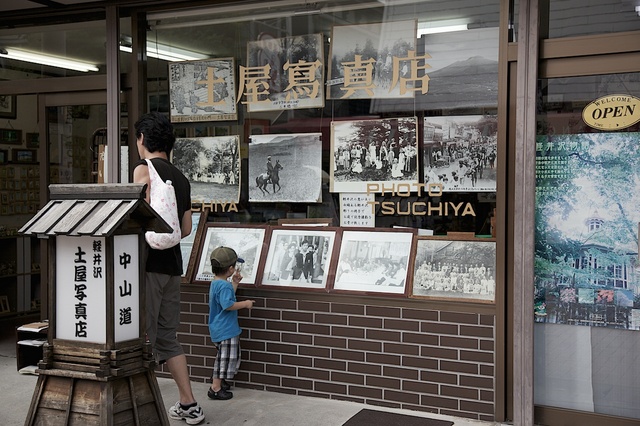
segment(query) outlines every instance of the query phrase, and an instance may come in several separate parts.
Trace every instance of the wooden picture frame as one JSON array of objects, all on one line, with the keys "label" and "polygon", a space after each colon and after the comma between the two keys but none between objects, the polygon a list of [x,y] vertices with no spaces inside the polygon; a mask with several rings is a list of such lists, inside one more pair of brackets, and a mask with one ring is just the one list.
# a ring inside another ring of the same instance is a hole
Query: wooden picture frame
[{"label": "wooden picture frame", "polygon": [[183,261],[183,268],[182,283],[190,283],[194,273],[195,264],[197,260],[197,250],[193,250],[193,247],[199,247],[205,225],[208,215],[208,208],[201,212],[192,212],[192,230],[190,234],[181,240],[180,245]]},{"label": "wooden picture frame", "polygon": [[262,225],[219,223],[207,223],[203,231],[197,255],[197,260],[194,270],[195,274],[193,279],[194,283],[209,284],[213,278],[210,259],[211,252],[218,246],[226,246],[235,250],[239,257],[245,260],[241,273],[243,278],[239,286],[254,286],[258,280],[266,247],[267,227]]},{"label": "wooden picture frame", "polygon": [[342,231],[339,255],[335,266],[336,276],[331,291],[354,293],[377,294],[406,297],[409,286],[407,284],[411,278],[411,264],[413,245],[413,240],[416,234],[416,230],[407,228],[406,230],[392,229],[349,228]]},{"label": "wooden picture frame", "polygon": [[39,138],[39,133],[27,133],[25,134],[26,146],[28,148],[32,148],[36,149],[40,147]]},{"label": "wooden picture frame", "polygon": [[0,131],[0,144],[21,145],[22,143],[22,132],[23,131],[11,128],[9,129],[3,127]]},{"label": "wooden picture frame", "polygon": [[13,119],[17,119],[17,97],[14,95],[0,95],[0,118]]},{"label": "wooden picture frame", "polygon": [[330,227],[335,226],[334,222],[332,218],[278,218],[277,222],[279,226],[315,226]]},{"label": "wooden picture frame", "polygon": [[13,155],[13,162],[16,163],[29,164],[37,162],[37,149],[15,149],[12,151]]},{"label": "wooden picture frame", "polygon": [[496,242],[494,238],[479,238],[463,236],[458,237],[446,236],[430,236],[428,237],[418,237],[415,242],[412,286],[410,297],[417,298],[460,301],[465,302],[495,303]]},{"label": "wooden picture frame", "polygon": [[2,296],[0,296],[0,313],[7,313],[11,311],[10,308],[8,297],[9,296],[4,295]]},{"label": "wooden picture frame", "polygon": [[325,291],[334,277],[334,256],[339,238],[337,228],[323,227],[282,227],[272,228],[269,237],[269,244],[261,275],[260,286],[277,287],[291,289],[304,289]]}]

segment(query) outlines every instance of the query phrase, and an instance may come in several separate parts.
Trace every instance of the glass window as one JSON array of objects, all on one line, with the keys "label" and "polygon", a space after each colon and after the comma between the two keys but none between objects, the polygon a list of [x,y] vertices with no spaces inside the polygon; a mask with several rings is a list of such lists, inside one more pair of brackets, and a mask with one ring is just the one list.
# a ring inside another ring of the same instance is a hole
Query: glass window
[{"label": "glass window", "polygon": [[640,3],[626,0],[603,0],[588,2],[577,0],[549,0],[549,38],[571,37],[578,36],[640,30]]},{"label": "glass window", "polygon": [[[541,80],[536,155],[535,323],[534,333],[535,404],[540,405],[640,419],[640,370],[637,353],[640,346],[640,297],[640,275],[638,271],[638,224],[640,220],[638,205],[640,158],[637,143],[640,137],[637,106],[640,95],[640,73],[631,73]],[[632,117],[624,128],[602,119],[605,114],[616,117],[618,123],[624,122],[625,116]],[[597,118],[599,122],[583,118],[583,111],[592,111],[591,118]],[[598,103],[602,107],[597,111],[585,107]],[[611,124],[611,131],[598,127]]]},{"label": "glass window", "polygon": [[[303,4],[292,1],[286,7],[263,3],[157,13],[149,15],[148,42],[159,48],[168,47],[206,59],[169,64],[161,59],[149,58],[149,94],[152,108],[169,112],[181,138],[239,135],[243,176],[235,176],[235,166],[215,159],[201,175],[202,181],[242,182],[238,214],[230,213],[232,220],[262,222],[289,217],[332,217],[339,224],[341,192],[371,192],[376,209],[375,226],[386,227],[397,225],[434,229],[438,232],[461,231],[490,234],[490,215],[495,205],[493,194],[496,180],[499,0],[479,4],[458,1],[399,1],[389,2],[337,1]],[[235,103],[237,109],[206,104],[206,90],[196,82],[212,78],[197,63],[214,59],[217,70],[232,69],[237,81],[235,87],[214,87]],[[293,150],[283,137],[274,143],[274,135],[294,135],[315,134],[322,152],[314,153]],[[267,186],[268,194],[260,191],[255,179],[269,170],[267,155],[284,167],[278,172],[279,186]],[[426,183],[442,184],[445,190],[433,197],[418,192],[417,185]],[[474,214],[447,211],[449,205],[470,205]],[[432,211],[414,202],[427,198],[435,203]],[[398,185],[406,183],[410,188],[410,196],[399,196]],[[284,195],[295,184],[304,184],[294,194]],[[396,190],[382,193],[382,182]],[[366,182],[379,182],[375,188],[366,186]],[[198,181],[191,187],[198,192]]]},{"label": "glass window", "polygon": [[106,24],[104,20],[60,25],[42,26],[30,28],[8,29],[0,30],[0,79],[7,80],[15,80],[33,78],[67,77],[91,74],[101,74],[106,73]]}]

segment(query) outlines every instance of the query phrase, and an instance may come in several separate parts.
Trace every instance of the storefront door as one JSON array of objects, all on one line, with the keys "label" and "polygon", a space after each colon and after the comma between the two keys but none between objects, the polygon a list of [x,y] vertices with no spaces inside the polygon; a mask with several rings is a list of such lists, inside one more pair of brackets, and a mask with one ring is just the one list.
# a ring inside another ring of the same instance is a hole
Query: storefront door
[{"label": "storefront door", "polygon": [[[640,52],[628,51],[597,56],[561,57],[541,60],[537,106],[536,172],[534,376],[535,421],[540,424],[627,425],[640,423],[640,267],[638,252],[640,213],[640,69]],[[576,41],[574,47],[563,40],[543,46],[543,56],[564,42],[566,52],[584,51],[586,41]],[[628,42],[623,35],[618,36],[620,44]],[[598,43],[594,36],[590,43]]]}]

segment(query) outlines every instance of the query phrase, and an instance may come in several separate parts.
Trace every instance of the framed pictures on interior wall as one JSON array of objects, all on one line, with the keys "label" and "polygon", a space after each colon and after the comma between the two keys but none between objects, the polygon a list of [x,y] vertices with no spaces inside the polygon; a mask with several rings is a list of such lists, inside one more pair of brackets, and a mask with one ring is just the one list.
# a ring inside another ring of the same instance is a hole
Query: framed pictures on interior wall
[{"label": "framed pictures on interior wall", "polygon": [[322,183],[322,152],[321,133],[306,133],[302,134],[280,134],[254,135],[250,137],[249,152],[249,202],[277,202],[316,203],[321,201],[322,197],[321,187]]},{"label": "framed pictures on interior wall", "polygon": [[212,223],[207,223],[203,240],[199,251],[200,255],[196,268],[194,282],[209,283],[214,278],[211,268],[210,256],[212,251],[219,246],[225,246],[234,249],[240,258],[245,260],[241,273],[243,277],[240,285],[255,285],[259,274],[259,268],[266,236],[266,227],[261,226],[239,225]]},{"label": "framed pictures on interior wall", "polygon": [[295,229],[289,228],[272,228],[269,241],[269,245],[260,285],[293,288],[318,289],[325,289],[332,278],[332,263],[337,231],[333,228],[319,227],[307,228],[295,227]]},{"label": "framed pictures on interior wall", "polygon": [[339,255],[335,269],[336,273],[333,289],[340,291],[390,294],[397,295],[406,295],[408,280],[410,276],[410,261],[415,230],[401,231],[397,229],[381,229],[376,231],[366,230],[344,230],[341,235]]},{"label": "framed pictures on interior wall", "polygon": [[0,118],[12,119],[16,119],[17,115],[17,97],[13,95],[0,95]]},{"label": "framed pictures on interior wall", "polygon": [[192,203],[238,203],[240,196],[240,179],[241,175],[240,146],[238,135],[227,136],[192,138],[182,138],[176,140],[171,159],[174,165],[186,175],[191,184]]},{"label": "framed pictures on interior wall", "polygon": [[[324,108],[324,46],[322,34],[312,34],[280,38],[276,38],[265,32],[261,32],[258,37],[258,41],[247,42],[247,67],[240,67],[240,82],[243,95],[241,101],[246,102],[249,112],[281,110],[305,108]],[[265,79],[260,78],[260,84],[264,85],[264,89],[259,94],[255,92],[248,92],[244,83],[252,78],[256,78],[256,73],[264,70],[265,65],[269,67]]]},{"label": "framed pictures on interior wall", "polygon": [[[331,143],[330,174],[331,192],[366,193],[372,184],[390,188],[393,184],[418,184],[418,152],[417,117],[400,118],[348,121],[332,121],[331,126]],[[413,185],[410,189],[417,190]]]},{"label": "framed pictures on interior wall", "polygon": [[488,241],[476,238],[428,237],[418,237],[416,243],[415,258],[411,293],[410,297],[456,300],[482,302],[495,302],[495,275],[496,245],[495,241]]},{"label": "framed pictures on interior wall", "polygon": [[173,62],[169,64],[169,78],[170,112],[171,122],[175,123],[184,122],[219,121],[237,120],[236,92],[235,79],[235,58],[220,58],[194,61]]}]

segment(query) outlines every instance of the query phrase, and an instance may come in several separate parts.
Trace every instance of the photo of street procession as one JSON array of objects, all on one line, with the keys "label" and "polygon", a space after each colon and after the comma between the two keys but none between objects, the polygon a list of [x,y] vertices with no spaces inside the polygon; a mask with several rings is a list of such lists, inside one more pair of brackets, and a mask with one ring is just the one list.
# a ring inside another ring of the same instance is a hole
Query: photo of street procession
[{"label": "photo of street procession", "polygon": [[172,162],[189,180],[191,184],[192,203],[239,203],[240,189],[240,175],[239,138],[236,134],[231,136],[192,138],[183,138],[177,139],[172,152]]},{"label": "photo of street procession", "polygon": [[424,120],[423,158],[424,162],[424,183],[442,183],[443,192],[491,192],[496,191],[497,139],[497,117],[476,115],[471,116],[427,117]]},{"label": "photo of street procession", "polygon": [[388,186],[394,183],[418,183],[418,158],[417,117],[387,119],[332,122],[331,127],[331,147],[333,155],[331,159],[331,192],[366,192],[368,183],[384,183]]}]

